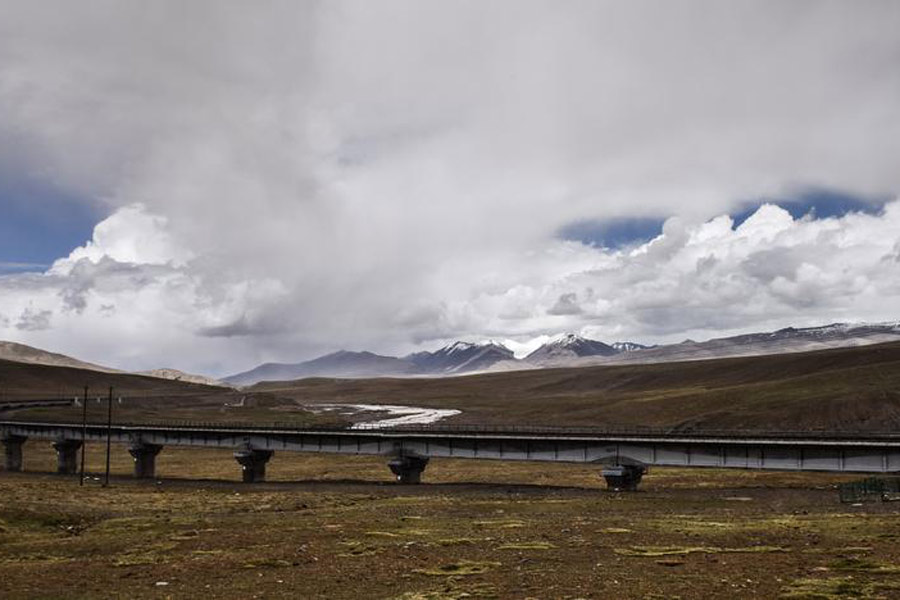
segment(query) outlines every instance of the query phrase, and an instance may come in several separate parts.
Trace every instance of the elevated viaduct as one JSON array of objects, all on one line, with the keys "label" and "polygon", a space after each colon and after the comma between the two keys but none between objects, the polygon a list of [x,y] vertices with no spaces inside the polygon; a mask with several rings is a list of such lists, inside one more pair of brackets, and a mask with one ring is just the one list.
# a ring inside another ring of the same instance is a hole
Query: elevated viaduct
[{"label": "elevated viaduct", "polygon": [[0,421],[0,438],[5,448],[5,470],[17,471],[23,468],[23,448],[27,440],[48,440],[57,452],[59,473],[75,474],[77,453],[84,443],[107,441],[126,444],[134,460],[134,475],[139,478],[155,478],[155,458],[166,445],[224,448],[232,451],[246,482],[264,481],[266,465],[276,452],[305,452],[384,456],[392,473],[400,483],[419,483],[430,458],[447,458],[584,463],[597,464],[611,489],[635,490],[649,466],[664,466],[874,473],[900,472],[900,435],[887,434],[847,435],[816,433],[757,433],[721,432],[683,433],[644,431],[614,431],[586,428],[498,427],[437,425],[395,428],[311,429],[206,423],[100,425],[96,424]]}]

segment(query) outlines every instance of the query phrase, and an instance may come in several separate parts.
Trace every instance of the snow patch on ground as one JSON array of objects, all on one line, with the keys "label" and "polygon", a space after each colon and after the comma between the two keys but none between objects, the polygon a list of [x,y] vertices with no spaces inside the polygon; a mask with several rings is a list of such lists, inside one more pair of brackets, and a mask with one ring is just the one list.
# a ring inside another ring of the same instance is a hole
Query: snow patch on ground
[{"label": "snow patch on ground", "polygon": [[385,415],[389,418],[375,419],[365,418],[354,422],[350,429],[372,429],[385,428],[408,425],[421,425],[432,424],[449,417],[461,414],[461,411],[453,409],[436,409],[398,405],[362,404],[318,404],[305,406],[311,412],[337,412],[343,415],[350,416],[369,417],[373,414]]}]

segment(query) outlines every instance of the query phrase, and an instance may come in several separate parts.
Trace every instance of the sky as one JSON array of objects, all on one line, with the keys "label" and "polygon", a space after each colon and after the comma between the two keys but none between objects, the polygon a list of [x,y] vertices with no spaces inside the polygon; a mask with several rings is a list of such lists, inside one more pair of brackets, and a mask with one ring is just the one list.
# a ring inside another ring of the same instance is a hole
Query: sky
[{"label": "sky", "polygon": [[340,349],[402,354],[462,340],[500,339],[518,348],[567,330],[600,340],[662,343],[841,321],[900,320],[900,2],[888,1],[585,1],[475,0],[175,1],[104,0],[0,2],[0,337],[124,369],[172,368],[223,376],[269,361],[295,362]]}]

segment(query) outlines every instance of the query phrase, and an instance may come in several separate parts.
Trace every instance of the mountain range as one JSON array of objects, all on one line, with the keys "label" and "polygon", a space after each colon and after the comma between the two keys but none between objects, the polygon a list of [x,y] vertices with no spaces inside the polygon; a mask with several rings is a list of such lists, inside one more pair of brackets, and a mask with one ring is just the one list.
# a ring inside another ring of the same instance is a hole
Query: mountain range
[{"label": "mountain range", "polygon": [[610,345],[569,333],[553,337],[522,359],[517,359],[512,351],[501,343],[491,340],[479,343],[458,341],[434,351],[417,352],[403,357],[382,356],[368,352],[341,351],[300,363],[266,363],[253,369],[224,378],[225,383],[240,386],[250,385],[263,381],[284,381],[309,377],[359,378],[369,377],[440,376],[460,375],[494,370],[498,371],[553,366],[577,359],[592,357],[609,357],[650,347],[633,342],[620,342]]},{"label": "mountain range", "polygon": [[[523,358],[516,358],[513,351],[496,341],[476,343],[459,341],[434,351],[418,352],[401,357],[385,356],[366,351],[356,352],[343,350],[300,363],[266,363],[247,371],[218,380],[201,375],[191,375],[175,369],[157,369],[136,374],[177,381],[213,385],[249,386],[262,381],[284,381],[314,377],[347,378],[398,377],[437,377],[489,372],[612,364],[657,363],[799,352],[900,341],[900,322],[872,324],[837,323],[820,327],[798,328],[789,327],[772,332],[753,333],[698,342],[689,339],[677,344],[648,346],[632,342],[617,342],[609,344],[568,333],[555,336]],[[75,368],[110,373],[124,372],[13,342],[0,342],[0,359],[22,363]]]},{"label": "mountain range", "polygon": [[785,328],[777,331],[718,338],[702,342],[688,340],[675,344],[648,346],[633,342],[617,342],[610,344],[568,333],[555,336],[523,358],[517,359],[511,350],[494,340],[481,343],[456,342],[433,352],[418,352],[402,357],[381,356],[367,352],[339,352],[296,364],[268,363],[251,370],[224,378],[225,382],[239,386],[247,386],[263,381],[284,381],[309,377],[359,378],[372,377],[450,376],[484,372],[607,364],[625,364],[669,362],[799,352],[840,347],[865,345],[900,340],[900,322],[873,324],[857,324],[839,323],[818,327],[802,328]]},{"label": "mountain range", "polygon": [[429,376],[454,375],[484,371],[501,362],[516,360],[513,352],[501,344],[491,341],[482,343],[456,342],[433,352],[424,351],[411,354],[401,358],[379,355],[368,352],[339,351],[312,360],[294,364],[276,363],[266,363],[248,371],[224,378],[227,383],[240,386],[252,385],[261,381],[283,381],[311,377],[357,378],[396,376]]}]

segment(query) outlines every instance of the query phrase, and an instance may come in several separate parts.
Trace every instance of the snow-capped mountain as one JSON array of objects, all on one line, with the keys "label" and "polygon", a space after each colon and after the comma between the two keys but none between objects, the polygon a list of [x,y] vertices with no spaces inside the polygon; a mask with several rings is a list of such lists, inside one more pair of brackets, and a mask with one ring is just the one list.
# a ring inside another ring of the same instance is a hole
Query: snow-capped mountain
[{"label": "snow-capped mountain", "polygon": [[680,343],[651,347],[635,352],[623,353],[608,360],[612,363],[635,362],[664,362],[800,352],[900,341],[900,322],[880,323],[836,323],[823,326],[800,328],[788,327],[776,331],[755,333],[712,339],[700,342],[689,340]]},{"label": "snow-capped mountain", "polygon": [[590,356],[612,356],[619,352],[616,348],[602,342],[585,338],[572,333],[566,333],[553,338],[529,354],[525,359],[527,361],[540,363],[548,361],[556,361],[571,358]]},{"label": "snow-capped mountain", "polygon": [[424,374],[456,374],[484,370],[501,361],[510,360],[515,360],[514,353],[503,345],[492,340],[481,343],[472,343],[459,341],[432,352],[421,352],[408,355],[405,359],[416,366]]},{"label": "snow-capped mountain", "polygon": [[346,378],[443,375],[454,375],[484,370],[501,361],[515,361],[513,352],[501,344],[491,341],[480,343],[457,342],[433,352],[420,352],[400,358],[379,355],[368,352],[358,352],[340,351],[308,361],[293,364],[281,363],[266,363],[248,371],[225,377],[223,381],[236,385],[245,386],[264,381],[281,381],[312,377],[331,377]]},{"label": "snow-capped mountain", "polygon": [[698,342],[690,340],[675,344],[648,346],[628,341],[608,344],[569,333],[555,336],[523,359],[517,359],[512,350],[495,341],[476,343],[459,341],[432,352],[419,352],[400,358],[376,355],[369,352],[339,352],[297,364],[267,363],[252,370],[225,378],[226,382],[238,385],[250,385],[260,381],[287,380],[318,376],[352,378],[369,377],[446,376],[488,371],[503,371],[523,369],[679,361],[795,352],[900,341],[900,322],[869,324],[838,323],[819,327],[799,328],[788,327],[777,331],[747,334]]}]

